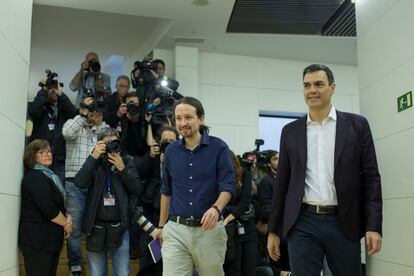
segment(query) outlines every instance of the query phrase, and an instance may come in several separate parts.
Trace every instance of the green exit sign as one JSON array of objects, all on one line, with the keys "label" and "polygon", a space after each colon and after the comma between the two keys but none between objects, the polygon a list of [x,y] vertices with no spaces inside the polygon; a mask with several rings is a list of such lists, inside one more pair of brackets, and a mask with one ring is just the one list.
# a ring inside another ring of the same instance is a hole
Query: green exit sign
[{"label": "green exit sign", "polygon": [[410,91],[405,94],[397,98],[398,112],[400,112],[404,110],[413,106],[412,97],[412,91]]}]

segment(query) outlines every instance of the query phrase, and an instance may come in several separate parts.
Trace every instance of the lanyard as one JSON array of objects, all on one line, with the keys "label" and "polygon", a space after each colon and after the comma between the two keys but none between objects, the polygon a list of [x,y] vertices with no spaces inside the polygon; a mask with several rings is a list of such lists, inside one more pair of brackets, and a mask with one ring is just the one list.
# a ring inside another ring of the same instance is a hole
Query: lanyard
[{"label": "lanyard", "polygon": [[107,194],[111,194],[111,190],[110,185],[111,181],[110,180],[110,176],[108,175],[106,179],[106,186]]}]

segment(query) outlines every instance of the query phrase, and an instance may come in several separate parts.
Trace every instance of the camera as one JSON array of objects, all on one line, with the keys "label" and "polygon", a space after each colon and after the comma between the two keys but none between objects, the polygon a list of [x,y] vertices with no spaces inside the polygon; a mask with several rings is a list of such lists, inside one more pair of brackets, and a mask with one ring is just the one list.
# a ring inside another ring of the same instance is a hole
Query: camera
[{"label": "camera", "polygon": [[256,139],[255,142],[256,149],[250,152],[248,152],[244,153],[242,157],[240,158],[239,159],[242,166],[246,168],[251,168],[255,163],[257,167],[262,168],[266,166],[266,157],[267,151],[260,151],[260,146],[264,145],[264,140],[262,139]]},{"label": "camera", "polygon": [[152,114],[151,123],[156,124],[162,124],[169,123],[169,117],[171,121],[173,112],[173,108],[177,100],[172,96],[175,92],[167,87],[162,87],[156,91],[152,91],[151,99],[159,98],[161,102],[157,105],[152,103],[147,106],[147,114]]},{"label": "camera", "polygon": [[157,145],[159,148],[161,153],[165,153],[165,151],[167,147],[170,143],[169,141],[163,141]]},{"label": "camera", "polygon": [[93,72],[99,72],[101,68],[101,66],[98,60],[94,59],[93,59],[88,62],[89,66],[88,71],[90,71],[92,69]]},{"label": "camera", "polygon": [[107,96],[111,94],[110,89],[105,86],[101,86],[103,87],[98,87],[96,88],[96,92],[94,93],[92,89],[86,89],[83,99],[88,98],[88,97],[93,98],[93,103],[89,105],[85,105],[82,100],[80,105],[82,109],[83,108],[87,108],[89,112],[95,111],[99,111],[103,110],[105,106],[104,99]]},{"label": "camera", "polygon": [[[131,72],[131,79],[132,85],[135,89],[137,87],[138,79],[142,78],[143,83],[151,83],[152,79],[152,74],[151,76],[150,70],[156,71],[157,69],[157,64],[151,62],[147,60],[143,60],[142,62],[137,60],[134,64],[134,68]],[[140,70],[138,78],[136,78],[135,73],[138,70]]]},{"label": "camera", "polygon": [[145,60],[141,62],[137,61],[134,64],[134,68],[136,65],[138,69],[142,72],[150,71],[151,70],[156,71],[157,69],[157,65],[151,62]]},{"label": "camera", "polygon": [[121,142],[118,140],[113,140],[111,141],[107,141],[105,142],[106,146],[106,153],[120,153],[121,151]]},{"label": "camera", "polygon": [[139,106],[133,103],[128,103],[126,107],[127,107],[127,114],[128,112],[131,116],[135,116],[139,114]]},{"label": "camera", "polygon": [[143,214],[143,208],[140,206],[135,206],[135,207],[132,212],[131,216],[131,220],[132,222],[136,222],[143,230],[146,234],[150,235],[152,232],[156,230],[156,228]]},{"label": "camera", "polygon": [[59,87],[63,87],[64,86],[63,83],[59,82],[54,78],[58,78],[58,74],[54,72],[53,73],[50,69],[46,69],[45,71],[47,75],[47,78],[46,83],[39,82],[39,86],[43,88],[50,89],[55,89]]}]

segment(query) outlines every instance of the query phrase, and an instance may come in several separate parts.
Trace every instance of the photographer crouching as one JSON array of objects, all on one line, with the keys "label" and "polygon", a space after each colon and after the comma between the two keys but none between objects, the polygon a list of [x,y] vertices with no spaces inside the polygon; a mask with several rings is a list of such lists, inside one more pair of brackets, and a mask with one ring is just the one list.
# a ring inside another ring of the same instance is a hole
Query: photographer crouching
[{"label": "photographer crouching", "polygon": [[111,254],[113,275],[128,275],[130,270],[129,259],[129,197],[138,195],[142,189],[137,171],[131,158],[120,155],[121,149],[118,133],[114,128],[104,128],[98,134],[98,141],[94,149],[83,165],[79,172],[75,175],[75,184],[80,188],[88,188],[87,198],[83,220],[82,231],[86,234],[87,238],[86,246],[90,273],[93,276],[107,275],[107,254]]}]

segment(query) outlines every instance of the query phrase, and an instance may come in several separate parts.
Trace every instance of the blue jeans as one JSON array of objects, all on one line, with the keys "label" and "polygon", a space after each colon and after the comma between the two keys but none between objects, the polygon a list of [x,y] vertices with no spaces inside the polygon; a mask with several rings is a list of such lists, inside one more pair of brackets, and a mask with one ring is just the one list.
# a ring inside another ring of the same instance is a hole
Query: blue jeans
[{"label": "blue jeans", "polygon": [[128,276],[130,269],[129,246],[129,232],[127,231],[123,234],[121,246],[115,249],[109,250],[105,250],[101,252],[93,252],[87,251],[90,276],[102,276],[108,274],[107,267],[107,260],[108,252],[111,256],[112,262],[112,276]]},{"label": "blue jeans", "polygon": [[302,211],[299,216],[295,224],[288,234],[288,247],[290,264],[292,275],[296,275],[319,276],[321,272],[325,255],[330,269],[335,276],[358,276],[362,275],[361,267],[360,246],[360,241],[353,241],[347,238],[339,223],[338,215],[334,214],[325,215],[317,214],[305,211]]},{"label": "blue jeans", "polygon": [[82,242],[81,244],[82,235],[81,231],[82,221],[85,205],[87,192],[87,189],[81,189],[76,186],[72,181],[66,180],[65,185],[65,189],[67,197],[67,209],[68,213],[72,216],[73,224],[73,230],[71,236],[67,241],[67,253],[70,267],[77,266],[81,266],[82,254]]}]

